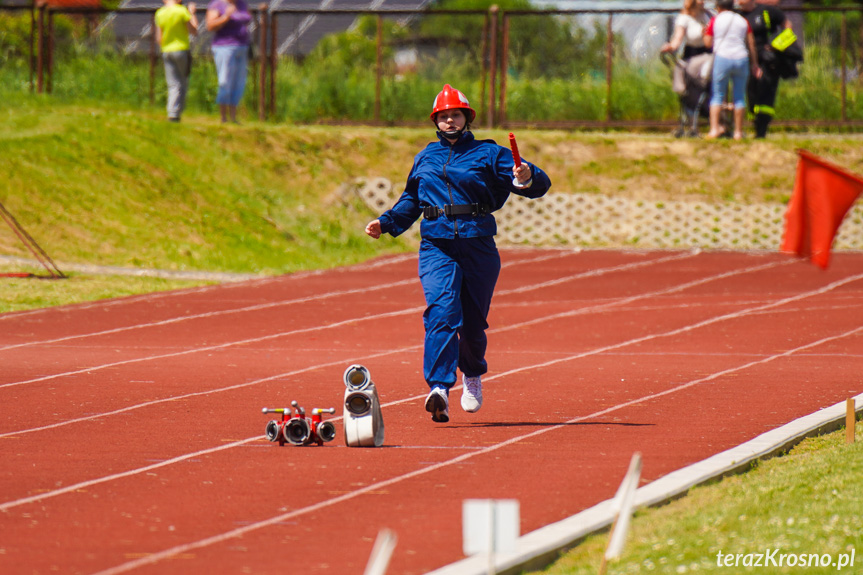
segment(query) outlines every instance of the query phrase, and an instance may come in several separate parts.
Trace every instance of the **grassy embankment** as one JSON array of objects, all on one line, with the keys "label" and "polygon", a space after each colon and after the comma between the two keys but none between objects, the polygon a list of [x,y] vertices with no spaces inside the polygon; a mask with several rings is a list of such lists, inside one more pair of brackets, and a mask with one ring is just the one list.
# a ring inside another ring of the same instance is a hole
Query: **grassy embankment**
[{"label": "grassy embankment", "polygon": [[[274,274],[355,263],[386,252],[412,249],[404,240],[371,241],[361,231],[372,214],[359,200],[344,203],[337,191],[357,178],[385,177],[394,182],[403,182],[415,153],[434,137],[431,129],[417,129],[272,125],[249,120],[242,126],[221,126],[215,117],[188,114],[181,125],[165,123],[161,110],[131,111],[125,108],[63,105],[39,98],[22,100],[0,111],[0,200],[57,262],[159,269]],[[582,192],[636,197],[651,201],[688,198],[715,201],[786,201],[792,188],[797,147],[807,148],[855,171],[863,171],[859,136],[777,135],[766,141],[737,143],[676,140],[668,136],[524,131],[518,134],[523,155],[548,170],[556,192]],[[0,284],[0,312],[186,286],[189,282],[70,273],[70,279],[58,282],[4,279]],[[0,230],[0,255],[30,256],[5,225]],[[477,135],[506,142],[506,132],[477,129]]]}]

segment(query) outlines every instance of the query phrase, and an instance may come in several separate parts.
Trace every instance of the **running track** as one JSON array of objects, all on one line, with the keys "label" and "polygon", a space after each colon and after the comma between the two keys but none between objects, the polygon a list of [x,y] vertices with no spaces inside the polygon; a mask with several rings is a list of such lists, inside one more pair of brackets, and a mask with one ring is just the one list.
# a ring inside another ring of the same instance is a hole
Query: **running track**
[{"label": "running track", "polygon": [[[613,496],[634,451],[643,452],[645,483],[863,390],[863,254],[835,254],[828,272],[778,253],[503,250],[504,266],[490,317],[490,372],[484,379],[485,404],[479,414],[463,414],[453,393],[450,424],[434,424],[422,409],[426,389],[421,377],[422,299],[414,256],[391,257],[345,268],[0,316],[0,573],[273,574],[362,574],[379,529],[391,528],[399,538],[388,574],[421,574],[462,558],[461,507],[465,498],[515,498],[521,502],[522,534],[555,522]],[[337,440],[322,447],[280,447],[265,440],[263,406],[280,407],[295,399],[306,408],[335,406],[340,417],[344,369],[353,362],[368,366],[383,401],[387,445],[378,449],[346,448],[339,416]]]}]

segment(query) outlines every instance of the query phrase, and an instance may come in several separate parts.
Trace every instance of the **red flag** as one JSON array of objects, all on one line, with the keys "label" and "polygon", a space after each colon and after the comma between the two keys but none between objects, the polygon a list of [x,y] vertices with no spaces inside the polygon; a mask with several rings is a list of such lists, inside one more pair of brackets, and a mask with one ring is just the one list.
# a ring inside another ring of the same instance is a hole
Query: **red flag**
[{"label": "red flag", "polygon": [[823,269],[827,268],[830,257],[830,250],[837,231],[847,213],[863,189],[863,178],[828,162],[802,149],[797,151],[799,158],[793,194],[786,213],[786,227],[784,240],[781,250],[804,257],[810,257],[811,261]]}]

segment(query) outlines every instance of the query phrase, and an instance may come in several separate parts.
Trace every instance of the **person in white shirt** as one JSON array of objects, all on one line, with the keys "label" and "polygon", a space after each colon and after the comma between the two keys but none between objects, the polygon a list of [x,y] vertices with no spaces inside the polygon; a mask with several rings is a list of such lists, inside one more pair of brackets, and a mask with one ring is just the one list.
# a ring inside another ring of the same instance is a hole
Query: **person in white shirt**
[{"label": "person in white shirt", "polygon": [[683,44],[682,59],[686,60],[699,54],[710,52],[704,43],[704,29],[713,15],[705,9],[704,0],[684,0],[683,7],[674,22],[674,32],[669,41],[662,46],[661,52],[666,53],[677,52]]},{"label": "person in white shirt", "polygon": [[704,37],[705,45],[713,49],[714,57],[712,80],[712,94],[710,104],[710,131],[706,137],[710,139],[720,137],[723,129],[720,125],[721,111],[730,82],[732,86],[732,98],[734,109],[734,139],[738,140],[743,138],[743,122],[746,108],[745,93],[750,71],[757,79],[761,74],[755,48],[754,36],[747,20],[732,10],[734,0],[717,0],[716,5],[718,13],[710,21],[705,30]]}]

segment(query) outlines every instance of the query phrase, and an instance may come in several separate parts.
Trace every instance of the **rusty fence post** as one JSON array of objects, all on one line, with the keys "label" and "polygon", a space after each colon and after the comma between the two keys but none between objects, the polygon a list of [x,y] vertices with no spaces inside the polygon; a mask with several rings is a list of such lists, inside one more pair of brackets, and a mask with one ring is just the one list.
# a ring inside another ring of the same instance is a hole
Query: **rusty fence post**
[{"label": "rusty fence post", "polygon": [[155,81],[156,55],[156,33],[155,10],[151,16],[151,32],[149,35],[149,101],[150,105],[155,105],[155,93],[154,89]]},{"label": "rusty fence post", "polygon": [[842,12],[841,19],[841,31],[840,35],[841,53],[841,119],[843,123],[847,122],[847,110],[846,106],[847,100],[847,44],[847,23],[846,12]]},{"label": "rusty fence post", "polygon": [[46,60],[47,81],[46,92],[50,94],[53,90],[53,77],[54,33],[54,10],[49,6],[47,11],[48,19],[47,47]]},{"label": "rusty fence post", "polygon": [[489,8],[490,20],[490,35],[489,42],[490,46],[489,67],[490,72],[489,85],[488,112],[486,120],[486,127],[490,129],[494,127],[496,94],[495,90],[497,65],[497,33],[498,13],[499,9],[497,5],[493,5]]},{"label": "rusty fence post", "polygon": [[31,2],[30,9],[30,27],[29,50],[29,58],[28,62],[29,66],[29,88],[31,93],[34,92],[35,54],[36,19],[35,11],[36,7],[35,0]]},{"label": "rusty fence post", "polygon": [[607,98],[606,115],[606,122],[611,122],[612,118],[612,85],[613,63],[613,52],[614,48],[613,43],[614,38],[613,33],[613,14],[611,11],[608,16],[607,31],[607,42],[606,65]]},{"label": "rusty fence post", "polygon": [[45,41],[44,18],[46,6],[43,2],[39,4],[39,14],[37,22],[37,46],[38,50],[37,57],[37,93],[43,93],[44,71],[45,47]]},{"label": "rusty fence post", "polygon": [[381,96],[382,72],[383,66],[382,62],[383,58],[382,50],[383,36],[383,17],[378,12],[376,22],[376,65],[375,88],[374,115],[375,124],[380,122]]},{"label": "rusty fence post", "polygon": [[506,90],[508,71],[509,36],[510,24],[510,16],[504,12],[503,17],[503,36],[500,61],[500,83],[498,113],[498,125],[503,125],[506,121]]},{"label": "rusty fence post", "polygon": [[266,4],[261,3],[259,6],[259,22],[258,26],[259,32],[259,49],[258,53],[259,67],[258,114],[259,120],[264,121],[266,118],[266,95],[267,91],[266,87],[267,65],[268,60],[267,55],[267,45],[268,13]]},{"label": "rusty fence post", "polygon": [[[489,22],[489,15],[487,12],[484,17],[481,41],[480,58],[480,75],[481,89],[479,102],[482,104],[486,101],[486,90],[488,66],[487,67],[488,57],[488,44]],[[487,115],[484,104],[481,108],[482,115],[480,124],[487,121]]]},{"label": "rusty fence post", "polygon": [[276,106],[276,87],[277,59],[277,52],[278,48],[277,43],[277,13],[274,12],[270,14],[270,46],[269,57],[270,61],[269,92],[269,114],[271,118],[275,118]]}]

